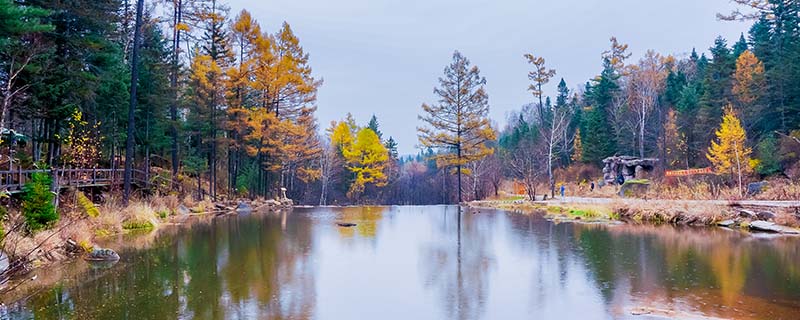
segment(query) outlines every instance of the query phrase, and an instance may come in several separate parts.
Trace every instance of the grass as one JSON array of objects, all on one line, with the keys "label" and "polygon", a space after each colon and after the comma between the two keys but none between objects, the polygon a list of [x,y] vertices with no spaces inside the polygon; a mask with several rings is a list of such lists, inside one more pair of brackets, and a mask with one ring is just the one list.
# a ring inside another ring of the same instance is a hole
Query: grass
[{"label": "grass", "polygon": [[613,220],[611,217],[612,213],[602,206],[590,205],[573,205],[567,206],[551,205],[546,208],[547,213],[546,216],[552,218],[560,215],[564,215],[572,219],[590,220],[594,221],[607,220]]},{"label": "grass", "polygon": [[95,218],[99,216],[100,212],[97,207],[83,192],[77,191],[76,196],[77,203],[80,208],[86,214],[90,217]]},{"label": "grass", "polygon": [[131,221],[127,221],[123,222],[122,227],[125,230],[151,230],[155,228],[154,224],[152,222],[144,220],[143,221],[137,220],[129,220]]}]

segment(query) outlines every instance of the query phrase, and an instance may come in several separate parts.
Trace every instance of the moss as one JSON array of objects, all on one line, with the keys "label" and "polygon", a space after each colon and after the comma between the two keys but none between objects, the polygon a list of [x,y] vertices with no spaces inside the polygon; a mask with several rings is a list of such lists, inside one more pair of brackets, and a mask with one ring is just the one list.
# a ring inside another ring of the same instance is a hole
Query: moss
[{"label": "moss", "polygon": [[123,221],[122,227],[123,229],[128,230],[150,230],[154,229],[154,226],[152,222],[148,221],[129,220],[124,222]]},{"label": "moss", "polygon": [[651,181],[647,179],[632,179],[625,181],[623,185],[633,184],[648,185],[652,182]]},{"label": "moss", "polygon": [[78,191],[76,197],[77,195],[77,200],[78,204],[83,211],[85,213],[89,216],[93,218],[99,217],[100,213],[98,209],[92,201],[82,192]]},{"label": "moss", "polygon": [[554,213],[561,213],[563,212],[563,208],[562,207],[554,206],[548,206],[546,209],[547,212]]},{"label": "moss", "polygon": [[84,251],[88,252],[92,252],[93,248],[94,248],[92,244],[88,241],[84,240],[79,241],[79,245]]},{"label": "moss", "polygon": [[158,211],[157,214],[161,219],[166,219],[170,214],[170,212],[166,210],[161,210],[163,211]]},{"label": "moss", "polygon": [[100,237],[106,237],[112,235],[113,233],[112,231],[102,228],[104,229],[99,229],[95,230],[95,236]]}]

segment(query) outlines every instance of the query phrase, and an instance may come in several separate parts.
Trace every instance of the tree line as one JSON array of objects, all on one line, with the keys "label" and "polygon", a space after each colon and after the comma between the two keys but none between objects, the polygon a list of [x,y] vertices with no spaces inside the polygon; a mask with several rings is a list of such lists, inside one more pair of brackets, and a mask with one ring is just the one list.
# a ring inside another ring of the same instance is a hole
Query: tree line
[{"label": "tree line", "polygon": [[324,82],[313,74],[309,57],[288,22],[276,30],[264,30],[246,10],[234,14],[219,0],[148,0],[140,12],[136,7],[142,1],[104,0],[58,2],[31,0],[0,0],[0,95],[3,100],[0,124],[4,153],[10,167],[136,167],[147,171],[150,179],[201,197],[276,197],[284,187],[291,198],[307,204],[379,203],[396,204],[443,204],[498,195],[504,180],[516,180],[532,198],[541,184],[553,195],[560,171],[581,165],[598,166],[603,158],[622,154],[661,158],[661,170],[714,166],[720,173],[795,176],[800,172],[797,156],[800,134],[800,48],[799,5],[792,1],[735,1],[751,11],[719,15],[724,19],[753,20],[753,26],[732,45],[718,37],[708,54],[664,55],[648,50],[639,61],[632,61],[628,46],[612,37],[609,49],[601,54],[600,74],[582,85],[571,88],[564,79],[559,79],[555,96],[548,96],[544,89],[558,74],[543,58],[530,53],[520,57],[529,63],[531,102],[512,114],[502,129],[490,120],[486,80],[464,55],[456,51],[433,92],[438,101],[422,104],[418,130],[420,150],[416,156],[398,156],[396,140],[384,136],[376,117],[361,125],[349,114],[323,128],[316,121],[317,91]]},{"label": "tree line", "polygon": [[563,78],[558,82],[556,98],[544,97],[540,88],[553,79],[557,71],[547,68],[543,58],[530,55],[525,56],[533,68],[529,75],[534,101],[512,115],[500,136],[498,149],[509,169],[508,175],[517,178],[532,197],[542,179],[552,195],[555,187],[553,169],[582,164],[599,165],[602,159],[616,154],[660,158],[659,170],[713,167],[720,176],[741,184],[743,174],[755,177],[780,176],[796,179],[800,173],[797,152],[800,148],[800,93],[796,85],[800,79],[800,4],[795,1],[737,1],[747,10],[718,15],[720,19],[754,21],[750,30],[731,45],[719,36],[709,49],[710,55],[698,54],[694,48],[688,56],[663,55],[649,50],[637,61],[630,61],[631,54],[627,45],[612,36],[609,49],[601,54],[602,68],[598,75],[577,89],[571,91]]},{"label": "tree line", "polygon": [[[15,135],[4,134],[4,140],[15,162],[24,167],[42,165],[50,167],[119,168],[128,164],[173,181],[179,177],[196,179],[196,195],[217,198],[218,193],[263,196],[276,194],[275,185],[292,186],[295,193],[319,174],[314,165],[321,151],[315,117],[317,88],[323,83],[312,75],[309,58],[288,22],[272,32],[265,32],[246,10],[232,17],[227,6],[215,0],[148,1],[140,17],[136,13],[136,2],[115,0],[61,2],[1,0],[0,12],[4,17],[0,30],[2,63],[3,109],[0,127],[11,129]],[[130,149],[125,147],[128,140],[133,142]]]}]

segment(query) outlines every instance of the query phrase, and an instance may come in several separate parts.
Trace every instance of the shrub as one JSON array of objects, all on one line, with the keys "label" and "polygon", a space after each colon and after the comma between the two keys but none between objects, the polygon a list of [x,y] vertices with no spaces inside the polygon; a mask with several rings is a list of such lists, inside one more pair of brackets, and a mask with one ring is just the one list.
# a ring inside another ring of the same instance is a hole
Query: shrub
[{"label": "shrub", "polygon": [[24,193],[22,207],[22,212],[28,227],[32,231],[36,231],[48,227],[60,218],[53,203],[54,195],[50,190],[52,180],[47,172],[35,172],[32,176],[32,180],[25,184],[23,191]]},{"label": "shrub", "polygon": [[93,202],[82,192],[78,191],[76,197],[77,195],[77,200],[78,204],[84,213],[93,218],[99,217],[100,212]]}]

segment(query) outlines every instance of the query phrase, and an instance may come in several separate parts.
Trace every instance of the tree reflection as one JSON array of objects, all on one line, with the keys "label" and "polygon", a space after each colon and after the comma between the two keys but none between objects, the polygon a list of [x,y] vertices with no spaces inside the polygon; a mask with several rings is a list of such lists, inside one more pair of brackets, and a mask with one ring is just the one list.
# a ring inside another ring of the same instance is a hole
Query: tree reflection
[{"label": "tree reflection", "polygon": [[[668,226],[626,226],[613,227],[581,227],[577,237],[587,265],[599,288],[607,299],[617,295],[640,296],[647,300],[641,303],[679,304],[688,302],[692,309],[700,310],[713,315],[742,317],[741,313],[733,313],[733,308],[714,308],[719,305],[734,306],[760,315],[780,314],[792,308],[778,308],[768,302],[778,296],[800,299],[800,278],[796,271],[796,266],[791,259],[797,259],[800,244],[792,239],[759,241],[746,234],[718,229],[683,228]],[[618,292],[616,286],[621,282],[629,283],[628,292]],[[692,299],[677,299],[691,294]]]},{"label": "tree reflection", "polygon": [[378,231],[380,221],[384,218],[384,214],[388,209],[388,207],[370,206],[366,206],[362,207],[348,207],[342,208],[340,212],[338,212],[337,219],[344,222],[355,223],[356,227],[341,227],[337,229],[342,238],[352,238],[356,236],[366,239],[375,239]]},{"label": "tree reflection", "polygon": [[[66,289],[57,287],[36,296],[29,301],[34,318],[68,319],[76,315],[83,317],[105,319],[163,319],[186,318],[219,319],[231,318],[248,319],[308,319],[313,317],[315,300],[314,271],[308,257],[312,246],[311,235],[312,224],[303,216],[289,216],[282,231],[280,217],[265,215],[255,215],[245,218],[219,219],[178,232],[164,232],[147,250],[122,252],[124,260],[110,271],[89,271],[78,276],[90,278],[79,281],[77,287]],[[92,272],[102,272],[96,277]]]},{"label": "tree reflection", "polygon": [[489,249],[492,245],[488,233],[481,229],[490,224],[486,216],[474,215],[467,212],[461,213],[459,209],[452,207],[443,207],[444,213],[440,215],[436,214],[430,215],[437,218],[431,220],[436,228],[447,232],[436,232],[436,237],[421,248],[421,253],[420,263],[425,287],[435,289],[442,300],[441,305],[447,319],[478,319],[484,311],[488,295],[489,275],[494,265],[494,258]]}]

